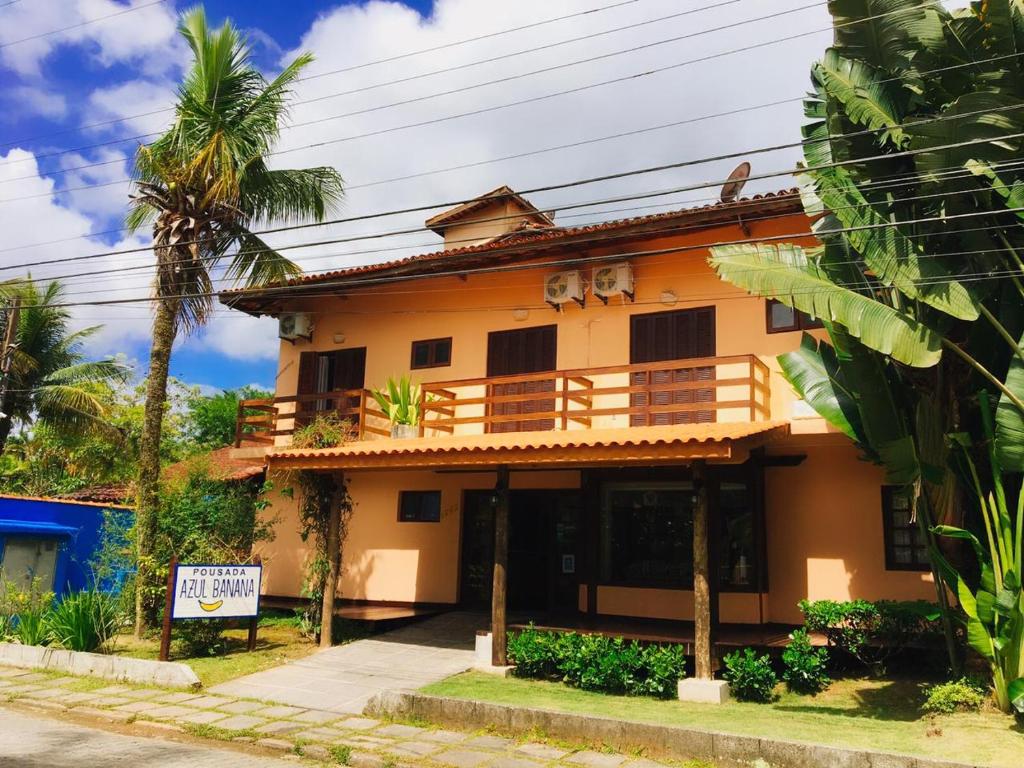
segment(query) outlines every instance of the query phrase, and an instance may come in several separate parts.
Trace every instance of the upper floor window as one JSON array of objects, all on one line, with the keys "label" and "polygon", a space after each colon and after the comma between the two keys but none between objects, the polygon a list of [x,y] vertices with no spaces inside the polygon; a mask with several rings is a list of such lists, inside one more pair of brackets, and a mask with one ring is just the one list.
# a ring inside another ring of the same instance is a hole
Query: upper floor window
[{"label": "upper floor window", "polygon": [[400,491],[399,498],[399,522],[440,522],[441,516],[441,491]]},{"label": "upper floor window", "polygon": [[930,569],[930,563],[927,542],[912,514],[913,495],[910,486],[882,486],[882,503],[886,570],[902,570],[925,571]]},{"label": "upper floor window", "polygon": [[766,324],[768,333],[774,333],[819,328],[823,327],[821,321],[801,311],[773,299],[768,299],[766,306]]},{"label": "upper floor window", "polygon": [[411,369],[417,369],[447,366],[451,365],[452,337],[416,341],[412,342]]}]

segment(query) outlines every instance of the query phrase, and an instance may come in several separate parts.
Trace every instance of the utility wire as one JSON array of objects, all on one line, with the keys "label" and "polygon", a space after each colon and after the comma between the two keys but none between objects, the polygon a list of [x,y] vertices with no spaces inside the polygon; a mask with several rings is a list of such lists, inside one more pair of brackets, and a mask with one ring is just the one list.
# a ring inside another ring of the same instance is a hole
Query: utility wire
[{"label": "utility wire", "polygon": [[[46,280],[69,284],[72,279],[84,277],[91,278],[83,284],[96,283],[95,276],[156,269],[151,262],[143,264],[118,266],[103,270],[45,276]],[[384,252],[405,251],[420,247],[430,247],[433,243],[422,243],[385,248],[338,252],[307,257],[306,261],[310,261]],[[310,244],[303,243],[284,246],[278,250],[287,250],[372,239],[400,234],[414,234],[420,232],[418,228],[399,232],[381,232]],[[878,181],[861,184],[858,189],[871,192],[905,186],[908,180],[915,179],[915,174],[905,174],[882,178]],[[947,199],[965,195],[979,193],[979,189],[969,189],[951,193],[936,193],[897,198],[900,203],[942,198]],[[706,223],[645,230],[642,234],[647,238],[707,228]],[[963,168],[952,166],[947,170],[933,172],[934,176],[948,179],[959,178],[971,178],[974,174]],[[574,218],[657,207],[662,206],[649,205],[574,214],[570,214],[564,218]],[[778,218],[780,214],[763,214],[743,217],[743,222],[748,225],[756,222]],[[777,194],[767,200],[773,202],[799,199],[800,192]],[[479,238],[465,238],[446,241],[446,251],[458,244],[479,242]],[[831,214],[844,210],[872,207],[873,203],[869,202],[830,209]],[[521,214],[482,218],[479,223],[499,221],[521,218]],[[573,245],[583,245],[611,238],[605,235],[598,238],[573,239]],[[917,258],[928,258],[967,254],[963,252],[953,253],[920,254]],[[1012,166],[1019,169],[1024,161],[1007,161],[998,165],[1002,169]],[[904,235],[909,239],[934,236],[932,233]],[[323,270],[303,269],[300,274],[306,276]],[[135,290],[146,286],[131,286],[112,290]],[[222,283],[230,282],[229,278],[213,278],[213,282]],[[530,244],[515,244],[512,248],[529,249]],[[687,203],[717,200],[717,198],[700,198]],[[28,278],[14,278],[11,282],[29,282]],[[604,201],[594,201],[592,205],[602,205]],[[963,230],[956,230],[942,234],[955,234]],[[975,252],[989,252],[993,249]]]},{"label": "utility wire", "polygon": [[[594,138],[474,162],[347,186],[346,190],[360,189],[477,167],[489,164],[543,154],[646,133],[703,121],[802,101],[806,99],[805,95],[786,99],[738,108],[731,110]],[[84,235],[0,248],[0,253],[30,249],[127,232],[126,228],[122,227]],[[1022,56],[1021,52],[924,71],[920,74],[934,74]],[[35,176],[26,176],[13,179],[0,180],[0,184],[17,180],[35,178]],[[893,77],[880,81],[884,83],[901,79]],[[65,188],[59,192],[71,191]]]},{"label": "utility wire", "polygon": [[[298,82],[311,80],[334,74],[356,70],[465,44],[537,27],[577,17],[584,16],[641,2],[641,0],[625,0],[622,1],[532,23],[460,40],[426,49],[408,52],[390,57],[362,63],[344,68],[297,78]],[[127,121],[174,111],[174,106],[128,116],[85,124],[72,129],[68,129],[25,137],[17,140],[0,143],[0,147],[4,147],[107,126]]]},{"label": "utility wire", "polygon": [[[754,150],[637,169],[522,190],[519,194],[524,195],[570,188],[697,165],[751,154]],[[366,221],[398,215],[427,212],[440,208],[448,208],[472,202],[476,197],[435,203],[341,218],[322,222],[288,225],[253,231],[254,235],[264,235],[360,221]],[[1023,132],[968,140],[948,144],[876,155],[797,169],[802,173],[854,165],[879,160],[888,160],[931,152],[1024,137]],[[107,252],[31,262],[0,268],[5,269],[29,267],[151,251],[152,246],[107,251]],[[664,195],[715,187],[725,183],[729,179],[719,179],[669,189],[657,194]],[[961,115],[945,115],[909,122],[903,127],[951,119],[962,119],[973,113],[966,113]],[[749,180],[761,180],[793,175],[793,169],[749,176]],[[889,128],[858,131],[832,137],[813,140],[819,142],[857,135],[865,135]],[[781,148],[805,145],[804,141],[763,149],[756,151],[776,151]],[[635,195],[609,198],[602,202],[623,202],[639,197]],[[591,204],[578,204],[556,207],[561,211],[584,207]],[[1024,108],[1024,103],[995,109],[1004,110]],[[200,244],[195,241],[183,240],[175,245]],[[978,110],[987,113],[994,110]],[[317,244],[330,244],[326,241]]]},{"label": "utility wire", "polygon": [[[426,126],[523,105],[619,83],[636,80],[694,64],[787,42],[844,27],[876,20],[917,9],[901,8],[838,25],[812,30],[708,55],[615,78],[521,100],[404,125],[269,152],[266,156],[278,156],[305,149],[314,148]],[[49,158],[96,148],[159,136],[159,131],[125,138],[42,154],[6,162],[2,166]],[[449,95],[482,86],[478,84],[441,93],[435,96]],[[706,34],[750,22],[739,22],[694,34]],[[522,75],[482,84],[487,85],[527,76],[535,73],[526,73]],[[377,107],[367,111],[373,111],[412,102],[406,101]],[[338,119],[364,113],[360,111],[331,117],[326,119]],[[573,66],[580,62],[568,62],[553,69]],[[766,20],[782,14],[780,12],[754,20]],[[297,122],[290,125],[290,129],[312,123]],[[420,97],[418,101],[432,97]],[[319,118],[316,123],[325,121]],[[540,71],[552,71],[548,68]]]},{"label": "utility wire", "polygon": [[0,44],[0,49],[43,38],[84,27],[140,10],[158,5],[168,0],[154,0],[151,2],[126,8],[117,12],[91,19],[71,25]]}]

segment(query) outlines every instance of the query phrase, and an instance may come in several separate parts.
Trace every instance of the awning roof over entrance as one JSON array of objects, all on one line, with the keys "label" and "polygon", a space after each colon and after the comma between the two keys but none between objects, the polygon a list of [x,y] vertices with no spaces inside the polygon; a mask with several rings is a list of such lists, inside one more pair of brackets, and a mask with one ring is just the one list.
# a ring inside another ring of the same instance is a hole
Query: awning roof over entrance
[{"label": "awning roof over entrance", "polygon": [[747,459],[750,450],[789,433],[789,423],[764,421],[622,428],[467,435],[405,439],[384,439],[366,440],[326,449],[306,449],[283,447],[271,451],[267,457],[269,466],[278,469],[377,469],[491,468],[499,465],[535,467],[577,467],[599,465],[642,465],[683,463],[699,459],[736,464]]}]

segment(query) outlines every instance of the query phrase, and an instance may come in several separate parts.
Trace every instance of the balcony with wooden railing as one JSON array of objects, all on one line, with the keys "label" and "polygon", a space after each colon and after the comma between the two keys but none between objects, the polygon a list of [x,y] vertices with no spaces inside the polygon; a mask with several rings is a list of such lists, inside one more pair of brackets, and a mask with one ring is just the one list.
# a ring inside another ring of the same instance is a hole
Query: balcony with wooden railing
[{"label": "balcony with wooden railing", "polygon": [[[551,371],[516,375],[423,383],[421,393],[419,434],[426,437],[524,431],[567,430],[721,422],[752,422],[770,419],[770,371],[764,362],[753,354],[592,368]],[[390,424],[368,389],[357,389],[240,402],[236,430],[236,447],[245,442],[272,444],[320,415],[332,413],[351,424],[354,440],[390,438]]]}]

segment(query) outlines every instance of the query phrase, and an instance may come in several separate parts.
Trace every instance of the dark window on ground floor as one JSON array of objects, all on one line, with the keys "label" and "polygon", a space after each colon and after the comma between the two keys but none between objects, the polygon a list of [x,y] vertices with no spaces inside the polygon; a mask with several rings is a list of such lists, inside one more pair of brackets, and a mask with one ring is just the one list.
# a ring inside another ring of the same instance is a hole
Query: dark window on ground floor
[{"label": "dark window on ground floor", "polygon": [[912,488],[904,486],[882,486],[882,500],[886,569],[891,570],[925,571],[930,569],[927,542],[912,514],[913,496]]},{"label": "dark window on ground floor", "polygon": [[603,584],[640,587],[686,588],[693,584],[693,485],[688,482],[651,484],[609,483],[604,486],[600,515],[600,577]]},{"label": "dark window on ground floor", "polygon": [[[691,589],[693,582],[693,513],[695,494],[692,482],[607,482],[602,486],[598,561],[600,583],[608,585],[676,589]],[[717,505],[718,537],[717,565],[720,589],[727,591],[754,591],[763,586],[762,568],[763,517],[759,512],[753,485],[748,472],[735,472],[709,487],[711,503]]]},{"label": "dark window on ground floor", "polygon": [[401,491],[399,497],[399,522],[440,522],[441,514],[441,491]]}]

